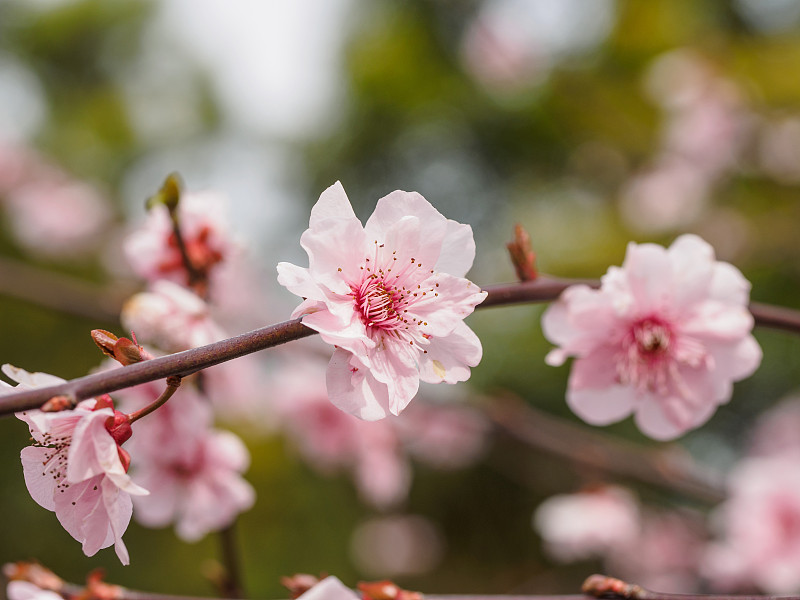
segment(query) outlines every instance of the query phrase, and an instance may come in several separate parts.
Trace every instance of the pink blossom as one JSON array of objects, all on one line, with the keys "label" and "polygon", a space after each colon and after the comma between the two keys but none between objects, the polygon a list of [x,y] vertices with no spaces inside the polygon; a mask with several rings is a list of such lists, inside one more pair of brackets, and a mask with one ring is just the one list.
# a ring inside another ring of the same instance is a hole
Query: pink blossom
[{"label": "pink blossom", "polygon": [[136,473],[137,481],[154,491],[148,496],[137,497],[135,502],[137,521],[149,527],[162,527],[174,521],[177,535],[185,541],[197,541],[209,532],[219,530],[231,524],[238,514],[252,507],[255,500],[255,491],[240,475],[249,466],[249,454],[240,439],[228,431],[206,430],[191,438],[183,440],[183,452],[169,460],[163,460],[161,453],[155,453],[139,464]]},{"label": "pink blossom", "polygon": [[411,469],[393,420],[388,419],[376,422],[365,422],[334,407],[328,399],[322,379],[324,363],[297,356],[281,373],[274,385],[274,406],[278,423],[299,453],[313,468],[326,475],[342,470],[350,470],[362,498],[377,508],[386,509],[396,505],[406,498],[411,482]]},{"label": "pink blossom", "polygon": [[[149,496],[135,498],[136,520],[147,527],[162,527],[174,522],[177,535],[187,541],[195,541],[230,524],[239,513],[250,508],[256,499],[253,489],[241,476],[249,464],[249,455],[243,443],[233,433],[211,429],[212,414],[210,404],[189,386],[184,386],[164,405],[152,414],[134,423],[135,434],[131,446],[140,459],[134,472],[134,479],[152,491]],[[137,409],[156,400],[162,389],[156,384],[146,384],[120,392],[126,408]]]},{"label": "pink blossom", "polygon": [[717,509],[714,520],[722,539],[709,547],[703,564],[704,572],[719,588],[728,589],[754,585],[771,594],[788,594],[800,591],[800,477],[800,453],[792,452],[765,458],[750,458],[742,461],[732,474],[729,482],[730,498]]},{"label": "pink blossom", "polygon": [[645,511],[641,519],[641,530],[638,536],[625,545],[616,548],[607,555],[605,562],[607,572],[611,572],[627,581],[633,581],[646,588],[671,593],[697,593],[699,584],[699,574],[698,569],[706,543],[706,534],[703,516],[687,511],[667,511],[651,512]]},{"label": "pink blossom", "polygon": [[631,493],[620,487],[604,486],[599,488],[578,493],[552,496],[543,502],[537,509],[533,518],[534,527],[541,536],[548,552],[559,561],[568,562],[604,555],[631,542],[639,533],[640,523],[638,503]]},{"label": "pink blossom", "polygon": [[[212,192],[182,193],[178,209],[178,215],[181,231],[189,257],[194,267],[210,277],[213,289],[217,273],[237,250],[228,230],[226,215],[226,199]],[[134,271],[149,282],[166,279],[187,287],[189,280],[166,207],[159,205],[150,210],[143,225],[128,236],[124,243],[124,252]]]},{"label": "pink blossom", "polygon": [[374,213],[363,228],[339,182],[323,192],[311,213],[310,226],[301,237],[301,244],[309,256],[309,269],[282,262],[278,266],[278,282],[306,300],[294,311],[293,316],[304,315],[303,323],[321,333],[322,340],[336,347],[327,371],[328,396],[335,406],[368,421],[399,414],[416,394],[421,380],[432,383],[465,381],[483,354],[479,339],[462,321],[487,294],[463,277],[473,262],[475,249],[471,228],[443,217],[420,194],[396,191],[379,200]]},{"label": "pink blossom", "polygon": [[8,600],[63,600],[63,596],[53,591],[43,589],[30,582],[19,580],[13,580],[8,583],[7,588],[7,594]]},{"label": "pink blossom", "polygon": [[718,406],[730,400],[733,382],[751,375],[760,363],[762,351],[751,334],[753,319],[747,308],[750,284],[734,266],[715,260],[713,249],[696,235],[683,235],[667,249],[651,244],[629,244],[623,268],[610,267],[598,291],[584,285],[572,286],[543,314],[542,325],[546,338],[560,346],[549,353],[546,360],[549,365],[562,365],[569,356],[575,356],[567,393],[567,403],[576,414],[591,424],[606,425],[633,414],[638,427],[646,434],[657,439],[671,439],[706,422]]},{"label": "pink blossom", "polygon": [[226,337],[225,333],[212,317],[209,305],[194,293],[170,281],[160,280],[151,284],[150,291],[136,294],[127,301],[123,307],[120,319],[126,328],[135,332],[140,342],[153,344],[166,352],[175,352],[208,344]]},{"label": "pink blossom", "polygon": [[328,576],[316,584],[303,594],[299,596],[297,600],[359,600],[359,596],[354,591],[347,587],[337,578],[333,576]]},{"label": "pink blossom", "polygon": [[[130,520],[132,509],[130,495],[147,495],[147,490],[135,484],[126,473],[131,458],[118,446],[130,436],[130,429],[122,415],[111,408],[110,404],[92,399],[80,402],[74,410],[46,413],[36,410],[18,413],[17,417],[28,424],[34,443],[22,450],[21,456],[26,484],[33,499],[44,508],[55,512],[60,523],[80,543],[86,556],[92,556],[100,549],[113,545],[122,564],[128,564],[129,558],[122,536]],[[6,364],[2,371],[25,388],[64,382],[59,378],[41,373],[29,373]]]},{"label": "pink blossom", "polygon": [[95,188],[87,184],[70,180],[62,176],[49,179],[31,181],[11,191],[5,203],[12,226],[12,230],[18,241],[31,251],[54,257],[76,256],[94,249],[111,218],[111,213],[105,201]]}]

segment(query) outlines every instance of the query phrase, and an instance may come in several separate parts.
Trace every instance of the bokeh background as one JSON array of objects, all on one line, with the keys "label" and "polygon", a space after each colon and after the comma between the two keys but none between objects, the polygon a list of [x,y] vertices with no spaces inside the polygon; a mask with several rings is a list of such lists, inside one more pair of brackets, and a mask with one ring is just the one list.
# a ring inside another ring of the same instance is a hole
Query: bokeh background
[{"label": "bokeh background", "polygon": [[[3,196],[0,215],[0,358],[21,367],[71,378],[85,374],[102,360],[87,334],[94,327],[121,331],[116,316],[121,300],[142,286],[123,263],[119,242],[144,215],[144,203],[170,171],[179,171],[188,189],[215,189],[228,196],[231,226],[248,246],[272,321],[285,320],[296,300],[275,285],[274,265],[283,259],[305,265],[298,240],[320,191],[340,179],[360,216],[366,219],[378,198],[395,189],[418,190],[447,217],[473,225],[479,252],[470,278],[482,285],[514,280],[504,246],[516,221],[528,228],[543,272],[561,276],[597,277],[622,260],[628,240],[668,243],[681,232],[699,233],[753,282],[752,299],[800,308],[800,77],[800,0],[543,0],[427,1],[349,0],[274,2],[254,0],[0,0],[0,180],[14,177],[14,161],[25,151],[94,189],[100,204]],[[548,556],[530,522],[533,511],[546,497],[600,481],[626,483],[651,505],[706,513],[714,504],[576,465],[494,432],[484,456],[469,468],[444,472],[416,463],[409,497],[388,515],[415,515],[423,525],[410,554],[423,557],[409,573],[390,563],[368,567],[355,551],[364,523],[388,514],[363,503],[346,472],[323,478],[293,453],[282,436],[241,431],[253,455],[248,475],[259,497],[237,526],[247,588],[254,597],[281,597],[280,575],[326,571],[351,584],[358,578],[387,576],[426,592],[575,592],[585,576],[605,566],[592,560],[563,565]],[[170,530],[148,530],[133,522],[125,537],[133,564],[121,568],[110,549],[88,559],[51,514],[31,502],[24,485],[17,452],[28,442],[27,428],[13,418],[0,421],[0,562],[35,557],[66,578],[79,582],[90,569],[102,565],[111,581],[145,590],[192,594],[213,593],[206,578],[219,551],[214,535],[192,545],[179,541]],[[568,369],[545,367],[540,306],[482,310],[468,320],[485,345],[483,362],[454,394],[481,407],[509,394],[571,423],[579,423],[563,402]],[[761,368],[705,426],[673,444],[702,464],[723,474],[739,457],[755,418],[795,388],[800,370],[800,340],[782,333],[756,331],[766,357]],[[54,248],[46,241],[56,235],[36,219],[51,211],[91,234]],[[628,421],[603,429],[602,434],[657,448]],[[270,396],[267,384],[252,394]]]}]

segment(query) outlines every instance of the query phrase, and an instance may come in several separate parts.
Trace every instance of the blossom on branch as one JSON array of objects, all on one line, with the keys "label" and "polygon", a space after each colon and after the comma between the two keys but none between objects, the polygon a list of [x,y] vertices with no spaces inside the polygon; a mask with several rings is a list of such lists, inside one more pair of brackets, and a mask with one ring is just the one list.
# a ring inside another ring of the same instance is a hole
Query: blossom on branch
[{"label": "blossom on branch", "polygon": [[[62,526],[80,543],[86,556],[92,556],[100,549],[112,545],[123,564],[129,564],[129,556],[122,539],[132,514],[131,495],[147,495],[148,491],[134,483],[127,474],[131,457],[119,446],[130,437],[131,429],[126,416],[114,410],[108,398],[84,400],[73,410],[47,413],[36,410],[17,413],[17,417],[28,424],[34,444],[22,450],[21,457],[26,485],[33,499],[43,507],[55,513]],[[63,383],[62,379],[42,373],[30,373],[5,364],[2,371],[24,388]]]},{"label": "blossom on branch", "polygon": [[712,247],[695,235],[682,235],[668,249],[652,244],[629,244],[623,267],[610,267],[598,291],[583,285],[570,286],[542,317],[544,336],[561,347],[552,350],[545,359],[549,365],[562,365],[570,355],[576,357],[569,380],[567,403],[578,416],[593,425],[604,425],[621,420],[632,413],[641,431],[656,439],[672,439],[706,422],[718,406],[731,398],[733,382],[750,376],[760,364],[762,352],[751,333],[754,320],[747,307],[750,285],[737,268],[715,259]]},{"label": "blossom on branch", "polygon": [[319,332],[324,341],[336,347],[327,372],[328,395],[334,406],[368,421],[400,413],[416,394],[421,380],[431,383],[454,383],[466,380],[483,355],[479,339],[462,321],[487,295],[464,276],[473,263],[475,248],[471,227],[446,219],[419,194],[396,191],[381,199],[364,227],[357,219],[340,182],[324,191],[311,212],[309,228],[302,235],[301,244],[310,257],[308,269],[285,263],[278,264],[278,282],[306,300],[293,311],[293,317],[304,316],[303,324]]},{"label": "blossom on branch", "polygon": [[[211,531],[217,531],[231,524],[239,513],[252,507],[256,498],[253,488],[241,475],[249,465],[249,453],[240,439],[231,432],[212,429],[212,412],[210,403],[188,386],[182,386],[169,401],[152,414],[134,423],[135,436],[131,445],[139,458],[133,476],[136,481],[151,490],[151,495],[135,498],[136,520],[147,527],[163,527],[174,522],[177,535],[185,541],[197,541]],[[160,395],[162,388],[154,382],[119,391],[119,395],[126,410],[136,410],[150,404]]]}]

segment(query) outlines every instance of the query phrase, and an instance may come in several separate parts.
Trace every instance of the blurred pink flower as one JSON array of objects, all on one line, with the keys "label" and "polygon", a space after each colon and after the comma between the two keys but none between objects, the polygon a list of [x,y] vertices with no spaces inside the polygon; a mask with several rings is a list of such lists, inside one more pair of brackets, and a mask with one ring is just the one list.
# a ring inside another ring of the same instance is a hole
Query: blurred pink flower
[{"label": "blurred pink flower", "polygon": [[374,212],[364,227],[357,219],[340,182],[324,191],[311,212],[310,226],[301,237],[301,244],[309,256],[309,269],[282,262],[278,266],[278,282],[306,300],[294,311],[293,316],[305,315],[302,323],[320,332],[322,339],[336,347],[327,371],[328,396],[335,406],[368,421],[399,414],[417,393],[420,379],[432,383],[465,381],[470,375],[469,367],[479,364],[482,352],[479,339],[462,321],[487,295],[463,276],[473,263],[475,249],[471,228],[443,217],[420,194],[396,191],[379,200]]},{"label": "blurred pink flower", "polygon": [[[178,208],[179,223],[189,257],[194,267],[209,275],[211,294],[213,298],[217,274],[238,250],[228,230],[226,215],[226,199],[212,192],[189,192],[182,194]],[[130,234],[124,242],[124,252],[134,271],[148,282],[166,279],[187,287],[189,276],[184,266],[167,208],[160,204],[150,210],[144,223]]]},{"label": "blurred pink flower", "polygon": [[541,536],[548,553],[560,562],[570,562],[595,557],[601,557],[630,543],[639,534],[640,522],[638,502],[628,490],[614,486],[603,486],[598,488],[573,494],[555,495],[544,501],[537,509],[533,518],[533,526]]},{"label": "blurred pink flower", "polygon": [[800,454],[800,396],[794,395],[785,399],[760,415],[751,433],[749,454],[756,456],[767,456],[780,455],[794,452]]},{"label": "blurred pink flower", "polygon": [[605,559],[606,570],[628,581],[633,581],[646,588],[671,593],[697,593],[699,585],[699,567],[705,547],[707,535],[701,515],[685,511],[669,511],[645,512],[641,516],[641,532],[627,544],[616,548]]},{"label": "blurred pink flower", "polygon": [[[211,405],[190,386],[182,386],[169,401],[152,414],[133,424],[135,435],[130,444],[139,459],[133,475],[136,481],[151,490],[150,496],[135,499],[136,520],[147,527],[162,527],[174,522],[177,535],[187,541],[197,541],[211,531],[219,530],[230,524],[239,513],[250,508],[255,500],[254,489],[240,476],[249,466],[249,455],[243,443],[232,433],[212,429]],[[158,384],[146,384],[119,392],[126,410],[135,410],[153,402],[163,390]]]},{"label": "blurred pink flower", "polygon": [[175,352],[208,344],[225,338],[226,334],[211,316],[210,306],[196,294],[170,281],[160,280],[152,283],[148,292],[139,293],[133,296],[124,304],[120,318],[125,328],[134,332],[140,342],[152,344],[167,352]]},{"label": "blurred pink flower", "polygon": [[[130,458],[118,445],[130,437],[130,429],[121,413],[114,411],[109,404],[92,399],[81,402],[74,410],[46,413],[36,410],[17,413],[17,417],[28,424],[34,444],[23,449],[21,455],[26,485],[33,499],[44,508],[55,512],[60,523],[80,543],[86,556],[92,556],[100,549],[113,545],[123,565],[130,563],[127,550],[121,538],[130,520],[132,508],[130,495],[147,495],[147,490],[135,484],[127,474]],[[2,371],[25,388],[63,382],[60,378],[41,373],[31,373],[5,364]]]},{"label": "blurred pink flower", "polygon": [[765,458],[750,458],[743,460],[732,473],[729,483],[730,497],[716,511],[714,522],[722,537],[720,541],[709,546],[703,565],[704,574],[720,589],[747,588],[754,585],[770,594],[788,594],[800,591],[800,470],[800,455],[797,451]]},{"label": "blurred pink flower", "polygon": [[94,187],[87,184],[71,180],[63,176],[27,182],[9,193],[5,203],[14,237],[30,251],[51,257],[60,258],[78,256],[96,248],[111,218],[111,212],[105,201]]},{"label": "blurred pink flower", "polygon": [[361,596],[345,586],[339,579],[334,576],[327,576],[303,594],[299,596],[297,600],[359,600]]},{"label": "blurred pink flower", "polygon": [[63,596],[55,592],[43,589],[30,582],[19,580],[13,580],[8,583],[6,593],[8,600],[63,600]]},{"label": "blurred pink flower", "polygon": [[543,314],[542,325],[546,338],[560,346],[549,353],[546,360],[549,365],[562,365],[569,356],[575,356],[567,393],[567,402],[575,413],[590,424],[603,425],[618,421],[633,413],[639,429],[654,439],[671,439],[706,422],[719,405],[729,401],[733,383],[752,374],[761,362],[762,351],[751,334],[753,319],[747,308],[750,284],[731,264],[715,261],[712,247],[694,235],[683,235],[667,249],[651,244],[629,244],[623,268],[610,267],[598,291],[583,285],[572,286]]}]

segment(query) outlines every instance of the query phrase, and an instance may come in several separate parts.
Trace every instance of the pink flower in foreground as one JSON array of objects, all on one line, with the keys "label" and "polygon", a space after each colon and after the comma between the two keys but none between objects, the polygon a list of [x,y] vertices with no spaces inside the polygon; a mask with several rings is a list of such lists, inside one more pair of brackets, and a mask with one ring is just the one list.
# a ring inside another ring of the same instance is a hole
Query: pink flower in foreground
[{"label": "pink flower in foreground", "polygon": [[577,493],[552,496],[543,502],[536,510],[533,520],[534,527],[541,536],[548,553],[559,561],[568,562],[602,556],[627,545],[638,536],[640,525],[639,506],[632,494],[625,489],[613,486],[604,486],[597,489]]},{"label": "pink flower in foreground", "polygon": [[683,235],[667,249],[653,244],[629,244],[623,268],[610,267],[598,291],[583,285],[572,286],[543,314],[542,325],[546,338],[560,346],[549,353],[546,360],[549,365],[562,365],[569,356],[575,356],[567,394],[567,402],[575,413],[590,424],[603,425],[618,421],[633,413],[640,430],[656,439],[671,439],[706,422],[718,406],[730,400],[733,382],[750,376],[760,364],[762,351],[751,334],[753,319],[747,308],[750,284],[734,266],[715,260],[713,249],[696,235]]},{"label": "pink flower in foreground", "polygon": [[462,321],[487,295],[463,276],[473,263],[475,249],[471,228],[443,217],[420,194],[396,191],[379,200],[374,212],[364,227],[357,219],[340,182],[323,192],[311,213],[310,226],[301,237],[301,244],[309,256],[309,269],[282,262],[278,266],[278,282],[306,300],[294,311],[293,316],[304,315],[303,324],[320,332],[322,339],[336,347],[326,375],[329,399],[336,407],[366,420],[377,420],[391,413],[397,416],[417,393],[420,379],[430,383],[465,381],[483,354],[479,339]]},{"label": "pink flower in foreground", "polygon": [[[114,411],[109,402],[91,399],[81,402],[74,410],[46,413],[36,410],[17,413],[17,417],[28,424],[34,444],[22,450],[21,457],[26,485],[33,499],[44,508],[55,512],[60,524],[80,543],[86,556],[92,556],[100,549],[113,545],[122,563],[128,565],[129,559],[122,537],[131,518],[132,506],[130,495],[146,495],[148,491],[132,482],[126,472],[131,459],[119,445],[130,437],[130,427],[121,413]],[[24,387],[34,387],[64,382],[59,378],[41,373],[30,373],[4,364],[3,372]]]},{"label": "pink flower in foreground", "polygon": [[800,591],[800,480],[800,453],[791,452],[784,455],[746,459],[733,471],[729,484],[731,497],[716,510],[715,523],[724,537],[721,541],[710,546],[703,562],[704,573],[721,589],[733,589],[755,585],[767,593],[776,594],[788,594]]}]

